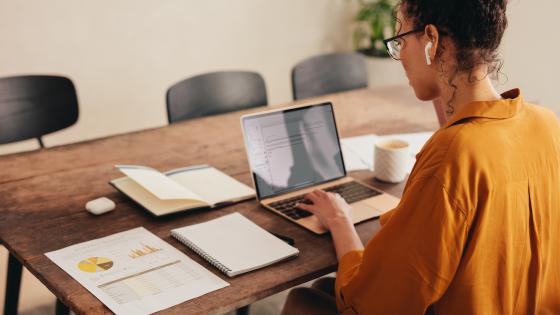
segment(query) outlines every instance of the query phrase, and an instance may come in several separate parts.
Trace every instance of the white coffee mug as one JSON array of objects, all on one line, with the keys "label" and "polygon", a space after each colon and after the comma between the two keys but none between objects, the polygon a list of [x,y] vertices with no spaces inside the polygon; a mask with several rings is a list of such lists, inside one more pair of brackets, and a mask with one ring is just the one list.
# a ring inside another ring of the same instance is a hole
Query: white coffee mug
[{"label": "white coffee mug", "polygon": [[375,144],[374,155],[374,176],[379,180],[391,183],[395,183],[402,182],[406,176],[407,166],[409,165],[411,157],[410,154],[410,145],[405,141],[394,139],[382,140]]}]

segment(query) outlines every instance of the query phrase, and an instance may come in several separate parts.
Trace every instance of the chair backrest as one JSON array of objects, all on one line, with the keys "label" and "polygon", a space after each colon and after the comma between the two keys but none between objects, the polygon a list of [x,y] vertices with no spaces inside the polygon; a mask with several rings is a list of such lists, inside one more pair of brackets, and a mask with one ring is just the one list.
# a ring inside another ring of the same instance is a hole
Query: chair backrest
[{"label": "chair backrest", "polygon": [[333,53],[309,58],[298,63],[292,70],[292,82],[293,96],[294,100],[355,89],[368,87],[368,80],[367,65],[365,59],[361,54],[355,53]]},{"label": "chair backrest", "polygon": [[187,119],[224,113],[254,107],[268,105],[265,83],[261,75],[255,72],[237,71],[226,71],[203,74],[186,79],[173,85],[167,92],[167,101],[168,121],[171,123]]},{"label": "chair backrest", "polygon": [[41,137],[46,134],[63,129],[72,125],[77,121],[79,113],[77,96],[74,85],[70,79],[64,77],[40,76],[19,76],[0,78],[0,144],[9,143],[33,138],[37,138],[43,148]]}]

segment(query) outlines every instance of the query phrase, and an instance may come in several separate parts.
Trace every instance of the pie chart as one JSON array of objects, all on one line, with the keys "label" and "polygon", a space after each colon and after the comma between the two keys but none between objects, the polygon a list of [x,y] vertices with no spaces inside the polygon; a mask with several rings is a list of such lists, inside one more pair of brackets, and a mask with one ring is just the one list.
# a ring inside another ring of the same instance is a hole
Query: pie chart
[{"label": "pie chart", "polygon": [[78,267],[81,271],[90,273],[107,271],[108,270],[113,266],[113,261],[109,259],[101,257],[90,257],[79,262]]}]

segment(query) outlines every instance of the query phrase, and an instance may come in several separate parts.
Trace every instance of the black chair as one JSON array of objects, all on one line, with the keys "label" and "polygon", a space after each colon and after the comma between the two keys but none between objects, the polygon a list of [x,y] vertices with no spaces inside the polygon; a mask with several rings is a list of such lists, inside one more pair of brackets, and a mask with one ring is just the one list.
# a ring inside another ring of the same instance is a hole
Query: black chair
[{"label": "black chair", "polygon": [[224,72],[216,72],[199,75],[189,78],[177,83],[168,89],[166,99],[167,103],[168,121],[171,123],[193,118],[230,112],[254,107],[267,105],[267,96],[265,83],[261,75],[255,72],[237,71],[226,71]]},{"label": "black chair", "polygon": [[[177,83],[168,89],[166,98],[168,118],[168,122],[171,123],[194,118],[220,114],[255,107],[268,105],[266,88],[264,80],[260,74],[254,72],[242,71],[225,71],[202,74],[189,78]],[[237,315],[245,315],[249,314],[250,306],[246,306],[237,310]]]},{"label": "black chair", "polygon": [[19,76],[15,77],[0,78],[0,144],[10,143],[33,138],[38,140],[42,149],[44,147],[41,136],[69,127],[78,120],[78,104],[77,97],[73,83],[68,78],[51,76]]},{"label": "black chair", "polygon": [[[0,145],[34,138],[38,140],[40,147],[44,148],[42,136],[68,127],[76,123],[79,113],[77,95],[72,81],[68,78],[52,76],[18,76],[12,77],[0,78]],[[4,314],[17,314],[22,271],[22,264],[10,253],[8,263],[8,274],[6,286],[4,309]],[[56,310],[58,314],[68,314],[70,310],[63,304],[57,300]]]},{"label": "black chair", "polygon": [[320,55],[306,59],[298,63],[292,70],[292,87],[294,100],[306,98],[355,89],[368,87],[368,78],[367,65],[365,59],[361,54],[355,53],[334,53],[332,54]]}]

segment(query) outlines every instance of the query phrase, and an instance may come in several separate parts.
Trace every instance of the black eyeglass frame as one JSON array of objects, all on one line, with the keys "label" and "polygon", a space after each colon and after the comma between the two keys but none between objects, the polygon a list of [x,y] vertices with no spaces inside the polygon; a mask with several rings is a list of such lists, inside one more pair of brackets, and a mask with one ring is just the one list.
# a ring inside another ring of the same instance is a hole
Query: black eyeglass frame
[{"label": "black eyeglass frame", "polygon": [[[397,35],[387,39],[384,39],[383,42],[389,54],[392,58],[396,60],[400,60],[400,58],[396,58],[392,56],[391,51],[389,47],[389,43],[393,41],[404,37],[408,35],[420,32],[422,32],[425,30],[425,26],[412,30],[398,35]],[[447,33],[439,30],[439,34],[443,36],[447,35]]]},{"label": "black eyeglass frame", "polygon": [[419,27],[419,28],[403,33],[397,35],[387,39],[384,39],[383,42],[389,54],[392,58],[396,60],[400,60],[400,58],[396,58],[391,54],[391,50],[389,47],[389,43],[396,40],[404,37],[408,35],[424,31],[425,27]]}]

